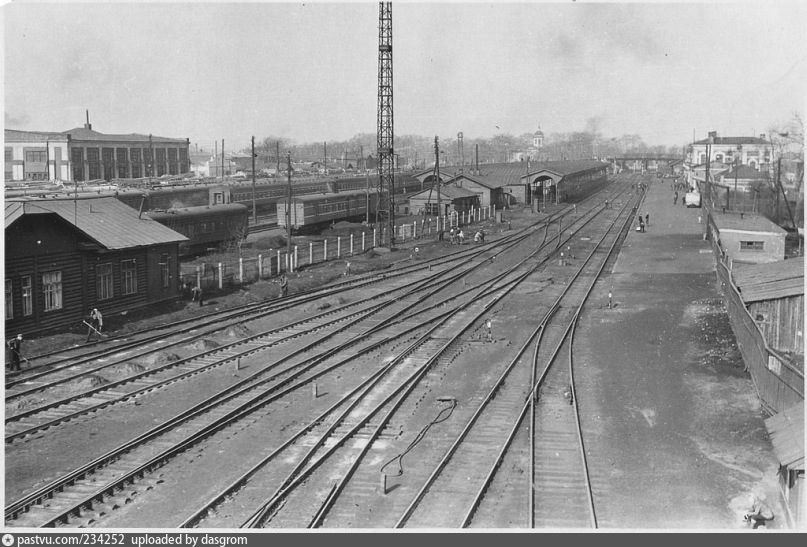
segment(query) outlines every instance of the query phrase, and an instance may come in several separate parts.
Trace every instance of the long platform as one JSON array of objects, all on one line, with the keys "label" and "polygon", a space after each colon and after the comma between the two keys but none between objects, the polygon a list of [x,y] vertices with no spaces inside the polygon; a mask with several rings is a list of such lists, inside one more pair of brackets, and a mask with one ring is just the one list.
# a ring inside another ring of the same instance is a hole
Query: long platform
[{"label": "long platform", "polygon": [[[578,396],[583,413],[583,428],[592,430],[586,449],[592,457],[591,470],[601,527],[637,529],[739,529],[745,527],[742,518],[754,496],[765,500],[781,518],[768,523],[768,528],[783,527],[785,520],[778,493],[776,460],[766,434],[763,413],[750,378],[744,368],[723,302],[709,242],[704,240],[705,210],[674,204],[672,181],[647,174],[641,178],[649,187],[638,213],[649,216],[649,224],[643,234],[632,228],[610,274],[595,287],[595,304],[587,309],[582,320],[580,340],[576,340],[575,364],[581,384]],[[613,307],[608,309],[608,291],[613,293]]]}]

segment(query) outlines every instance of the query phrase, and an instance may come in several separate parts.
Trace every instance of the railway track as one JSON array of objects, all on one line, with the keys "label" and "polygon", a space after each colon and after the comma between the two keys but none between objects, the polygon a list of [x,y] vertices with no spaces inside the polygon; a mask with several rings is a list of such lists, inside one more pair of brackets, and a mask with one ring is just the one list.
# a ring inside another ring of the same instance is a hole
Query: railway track
[{"label": "railway track", "polygon": [[[68,476],[67,479],[60,481],[59,484],[53,484],[30,495],[7,508],[7,516],[14,517],[36,504],[46,499],[52,494],[55,489],[64,489],[65,483],[69,483],[74,480],[74,476]],[[128,444],[120,450],[114,452],[116,453],[105,456],[105,461],[111,461],[118,457],[117,453],[132,449]],[[172,420],[160,427],[158,433],[164,431],[166,427],[174,427],[178,424],[177,420]],[[82,469],[76,476],[83,476],[88,472]],[[463,275],[465,271],[454,272],[454,275]],[[106,401],[101,404],[109,404]]]},{"label": "railway track", "polygon": [[[452,353],[447,348],[461,344],[459,338],[435,348],[447,337],[434,334],[441,328],[448,329],[447,333],[466,333],[477,328],[481,316],[489,312],[504,293],[511,291],[517,282],[512,278],[517,275],[511,272],[509,282],[502,279],[474,285],[468,290],[463,280],[461,291],[455,288],[453,296],[438,299],[437,294],[451,285],[458,286],[460,278],[466,280],[480,274],[478,267],[460,270],[450,264],[445,270],[452,270],[455,275],[450,281],[433,281],[431,286],[424,280],[421,295],[433,289],[434,293],[427,297],[411,295],[408,303],[401,297],[389,299],[400,301],[404,309],[391,313],[387,319],[364,320],[376,324],[357,333],[354,325],[346,328],[346,332],[353,330],[348,337],[353,342],[335,341],[333,346],[301,360],[311,363],[318,360],[322,363],[331,362],[318,371],[311,369],[303,375],[288,380],[279,378],[267,380],[264,386],[276,386],[263,391],[254,388],[231,399],[229,403],[208,408],[204,417],[188,418],[181,428],[186,437],[180,439],[175,431],[180,422],[166,422],[164,429],[165,436],[137,448],[130,446],[113,455],[106,455],[107,461],[91,469],[79,470],[57,486],[49,485],[50,491],[43,489],[7,507],[6,515],[13,525],[38,526],[87,524],[98,520],[104,512],[115,506],[117,498],[124,497],[133,490],[155,488],[160,482],[154,482],[154,470],[163,467],[193,446],[233,426],[239,420],[261,422],[260,414],[270,405],[301,391],[304,386],[309,386],[316,378],[324,377],[357,360],[355,355],[365,350],[371,362],[384,344],[391,346],[406,344],[392,360],[407,361],[407,357],[415,355],[430,356],[438,355],[436,360],[419,368],[415,363],[419,358],[408,358],[407,367],[394,367],[383,373],[376,371],[362,381],[371,382],[377,373],[377,383],[364,394],[361,398],[356,388],[327,414],[312,423],[310,431],[317,429],[320,436],[325,434],[329,440],[334,432],[346,432],[344,444],[357,438],[379,438],[372,432],[383,422],[382,431],[389,429],[388,421],[381,417],[390,414],[394,406],[407,398],[404,394],[406,390],[423,389],[417,375],[426,376],[435,363],[439,363],[440,355],[446,356]],[[280,485],[272,503],[262,505],[244,525],[262,525],[262,519],[268,518],[274,525],[286,518],[278,515],[276,509],[291,506],[294,499],[306,500],[295,490],[282,493],[291,485],[304,484],[309,467],[316,473],[315,461],[313,452],[298,462],[299,467],[288,472],[285,479],[268,481]],[[543,240],[540,248],[545,255],[541,260],[547,261],[562,244],[562,235],[575,224],[567,222],[564,230],[559,230],[557,236],[550,237],[548,223],[543,232]],[[355,419],[356,409],[365,405],[368,395],[383,403],[370,418],[361,423]],[[329,482],[325,499],[336,501],[348,481],[343,484]],[[313,514],[310,522],[317,526],[325,520],[328,510],[323,502]],[[216,521],[211,515],[219,512],[204,508],[198,512],[202,520]],[[321,433],[327,416],[336,425],[331,432]],[[235,486],[237,491],[263,491],[259,488]],[[540,237],[541,229],[536,227],[532,232],[530,242]],[[338,358],[337,351],[349,351],[354,356]],[[428,301],[421,311],[417,312],[418,299]],[[311,433],[306,430],[303,435],[307,440],[301,444],[311,443]],[[89,492],[75,504],[76,492]],[[333,439],[318,443],[320,447],[327,445],[332,448]],[[450,303],[470,298],[472,303]],[[202,425],[190,426],[190,420],[197,420]],[[504,258],[500,249],[496,260]],[[421,340],[420,346],[415,346],[413,340]],[[485,260],[480,254],[477,258],[482,264]],[[357,340],[367,338],[363,346]],[[398,375],[395,382],[390,380],[394,374]],[[313,348],[306,348],[304,352],[311,353]],[[64,504],[64,498],[71,499],[70,503]],[[449,311],[441,312],[440,308],[447,307]],[[399,385],[398,390],[392,389],[391,385]],[[312,336],[307,330],[303,337]],[[369,341],[375,335],[381,338]],[[393,329],[384,335],[385,329]],[[188,430],[197,431],[189,435]],[[223,395],[216,400],[226,399]],[[365,445],[373,444],[371,439]],[[65,489],[69,492],[63,496]]]}]

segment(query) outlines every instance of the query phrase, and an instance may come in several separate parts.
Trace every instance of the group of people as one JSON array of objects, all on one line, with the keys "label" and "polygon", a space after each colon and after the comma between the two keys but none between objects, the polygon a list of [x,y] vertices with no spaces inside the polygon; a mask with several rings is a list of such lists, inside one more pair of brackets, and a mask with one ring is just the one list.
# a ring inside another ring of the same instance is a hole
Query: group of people
[{"label": "group of people", "polygon": [[649,214],[645,215],[644,219],[643,220],[642,214],[638,215],[638,222],[637,231],[640,232],[644,233],[646,230],[645,226],[649,226]]},{"label": "group of people", "polygon": [[462,245],[464,242],[465,235],[462,229],[452,227],[449,232],[450,240],[451,245],[458,244]]}]

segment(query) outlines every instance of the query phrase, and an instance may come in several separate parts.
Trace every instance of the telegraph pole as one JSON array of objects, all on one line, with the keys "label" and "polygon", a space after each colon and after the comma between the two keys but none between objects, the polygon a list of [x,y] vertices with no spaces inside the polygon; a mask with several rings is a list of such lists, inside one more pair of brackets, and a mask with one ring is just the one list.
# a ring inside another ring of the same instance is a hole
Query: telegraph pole
[{"label": "telegraph pole", "polygon": [[292,259],[292,233],[291,218],[292,196],[292,171],[291,156],[290,152],[287,152],[288,198],[286,210],[287,240],[287,271]]},{"label": "telegraph pole", "polygon": [[439,158],[439,151],[438,138],[436,135],[434,147],[435,153],[435,176],[437,187],[437,218],[438,240],[443,241],[443,230],[445,228],[440,226],[440,220],[442,211],[441,204],[441,200],[440,187],[441,183],[440,179]]},{"label": "telegraph pole", "polygon": [[257,225],[256,195],[256,173],[255,156],[256,158],[255,149],[255,138],[256,137],[252,136],[251,141],[252,163],[252,199],[253,219],[253,223]]}]

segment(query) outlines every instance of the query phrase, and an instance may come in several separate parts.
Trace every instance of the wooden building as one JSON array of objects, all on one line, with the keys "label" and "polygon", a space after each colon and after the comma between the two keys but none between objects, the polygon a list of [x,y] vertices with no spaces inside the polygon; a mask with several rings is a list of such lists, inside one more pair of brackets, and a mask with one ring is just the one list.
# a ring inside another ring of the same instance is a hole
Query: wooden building
[{"label": "wooden building", "polygon": [[78,327],[90,308],[98,307],[107,318],[178,296],[178,245],[186,238],[111,197],[90,199],[63,199],[5,201],[5,332],[7,337],[20,333],[27,337],[34,337],[48,331],[66,330]]},{"label": "wooden building", "polygon": [[737,264],[732,271],[733,280],[751,316],[756,322],[768,345],[774,349],[787,353],[804,354],[804,258],[800,257],[776,262],[761,264]]},{"label": "wooden building", "polygon": [[765,420],[765,424],[771,440],[775,454],[780,463],[779,482],[790,527],[802,530],[807,523],[807,506],[805,506],[805,467],[804,406],[803,402],[786,409]]},{"label": "wooden building", "polygon": [[[473,208],[477,210],[480,206],[480,200],[478,194],[468,189],[452,185],[445,185],[440,188],[440,205],[443,209],[439,212],[440,216],[465,213]],[[430,189],[411,195],[408,200],[408,212],[417,215],[438,216],[438,200],[437,190]]]}]

